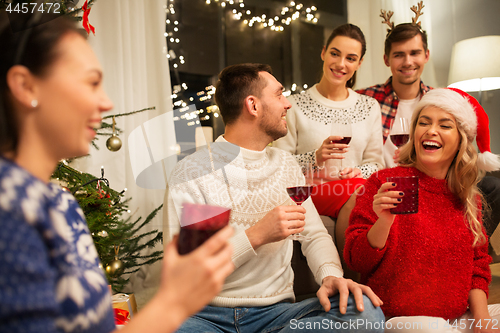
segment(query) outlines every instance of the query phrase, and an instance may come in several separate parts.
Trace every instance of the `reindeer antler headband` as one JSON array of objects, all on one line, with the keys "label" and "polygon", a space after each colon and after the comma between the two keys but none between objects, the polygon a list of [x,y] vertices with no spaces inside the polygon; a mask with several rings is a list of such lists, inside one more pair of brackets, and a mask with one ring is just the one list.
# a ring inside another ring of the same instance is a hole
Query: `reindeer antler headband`
[{"label": "reindeer antler headband", "polygon": [[[422,23],[418,21],[419,16],[423,15],[422,9],[425,7],[422,0],[417,5],[419,6],[412,6],[410,9],[415,13],[415,17],[412,18],[412,24],[416,26],[422,31],[421,24]],[[393,11],[386,11],[382,9],[381,10],[380,18],[381,17],[384,19],[383,24],[387,24],[389,27],[387,36],[389,36],[394,28],[394,23],[390,21],[391,18],[394,13]]]}]

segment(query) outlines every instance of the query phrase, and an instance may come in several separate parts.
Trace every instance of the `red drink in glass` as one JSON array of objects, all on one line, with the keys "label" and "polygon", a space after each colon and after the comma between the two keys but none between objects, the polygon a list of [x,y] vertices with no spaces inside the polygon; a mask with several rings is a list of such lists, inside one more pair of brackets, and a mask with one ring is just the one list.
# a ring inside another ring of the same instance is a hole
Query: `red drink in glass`
[{"label": "red drink in glass", "polygon": [[343,139],[339,140],[333,140],[332,143],[341,144],[349,144],[351,140],[351,137],[343,137]]},{"label": "red drink in glass", "polygon": [[398,203],[396,207],[391,209],[390,210],[392,214],[412,214],[418,212],[418,176],[413,176],[411,177],[387,177],[387,181],[392,183],[396,183],[396,187],[390,190],[393,191],[399,191],[404,193],[404,196],[402,198],[402,202]]},{"label": "red drink in glass", "polygon": [[186,254],[192,251],[202,244],[214,234],[228,224],[231,210],[229,208],[200,204],[191,204],[187,203],[183,205],[181,220],[181,228],[178,240],[178,250],[179,254]]},{"label": "red drink in glass", "polygon": [[409,138],[409,134],[392,134],[391,133],[390,138],[393,144],[399,148],[401,147],[408,142]]},{"label": "red drink in glass", "polygon": [[287,192],[290,197],[297,205],[301,205],[310,196],[312,192],[313,186],[298,186],[294,187],[289,187],[287,188]]}]

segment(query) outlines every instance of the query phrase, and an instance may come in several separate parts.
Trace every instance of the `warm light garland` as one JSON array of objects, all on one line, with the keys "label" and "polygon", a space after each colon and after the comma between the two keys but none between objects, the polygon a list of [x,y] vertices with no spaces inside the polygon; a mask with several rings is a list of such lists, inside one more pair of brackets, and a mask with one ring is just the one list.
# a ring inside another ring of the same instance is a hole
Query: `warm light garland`
[{"label": "warm light garland", "polygon": [[[300,3],[294,1],[290,1],[287,6],[282,7],[279,14],[269,17],[266,14],[254,15],[251,10],[247,8],[243,0],[205,0],[206,5],[215,4],[232,11],[232,16],[235,20],[239,20],[249,27],[259,26],[264,28],[268,28],[274,31],[283,31],[285,26],[289,25],[294,21],[300,18],[307,22],[314,23],[318,23],[317,10],[316,6],[306,7]],[[168,3],[164,7],[167,16],[166,21],[166,31],[164,35],[167,41],[167,46],[163,51],[169,61],[171,68],[176,71],[186,62],[185,58],[181,55],[177,56],[173,48],[176,44],[180,44],[181,40],[178,36],[180,23],[176,18],[175,0],[168,0]],[[215,93],[215,87],[212,85],[205,87],[205,90],[197,92],[195,97],[189,97],[189,102],[182,99],[182,91],[187,91],[188,87],[186,83],[182,83],[173,87],[171,98],[173,102],[173,106],[182,110],[188,110],[187,105],[199,102],[206,102],[212,100]],[[199,120],[188,122],[188,126],[196,125],[201,120],[209,120],[212,114],[215,118],[219,117],[218,107],[214,104],[203,109],[198,110],[185,115],[181,118],[187,120],[193,120],[198,117]],[[304,93],[308,86],[305,83],[302,90],[299,84],[293,83],[290,89],[286,89],[283,94],[287,97],[295,93]],[[206,112],[204,116],[199,115]]]},{"label": "warm light garland", "polygon": [[[177,56],[171,45],[180,44],[181,40],[178,36],[179,30],[179,21],[175,17],[176,12],[175,7],[175,0],[169,0],[167,5],[163,5],[167,16],[166,21],[166,31],[164,35],[167,41],[167,46],[164,50],[164,53],[169,60],[170,66],[176,69],[181,65],[185,64],[184,56],[181,55],[177,57]],[[165,51],[168,47],[168,53]]]},{"label": "warm light garland", "polygon": [[[201,109],[184,114],[179,117],[174,117],[174,121],[182,120],[194,120],[187,123],[187,126],[193,126],[200,123],[199,121],[211,120],[211,113],[216,119],[220,116],[217,105],[206,106],[206,109]],[[215,92],[215,87],[211,85],[196,93],[196,102],[205,102],[212,99]],[[188,104],[192,104],[195,102],[195,98],[191,97],[189,99],[189,103],[181,99],[172,103],[176,107],[180,107],[178,110],[182,113],[189,110]],[[296,83],[293,83],[290,89],[284,89],[283,95],[287,97],[295,93],[304,93],[308,86],[304,83],[303,89],[299,91],[297,90],[298,86]],[[174,90],[175,93],[171,95],[172,101],[179,97],[176,93],[180,91]],[[186,87],[187,91],[187,86],[184,82],[183,84],[174,86],[177,87]],[[207,114],[202,115],[203,113]]]},{"label": "warm light garland", "polygon": [[318,23],[317,10],[316,6],[306,7],[301,3],[297,3],[294,1],[290,1],[288,5],[283,7],[278,15],[267,17],[266,14],[253,15],[251,10],[244,8],[246,7],[243,0],[205,0],[206,4],[209,5],[213,3],[225,8],[232,9],[233,19],[238,20],[243,20],[243,23],[251,27],[260,25],[265,28],[268,28],[274,31],[283,31],[285,26],[289,25],[297,19],[302,18],[306,21],[312,23]]}]

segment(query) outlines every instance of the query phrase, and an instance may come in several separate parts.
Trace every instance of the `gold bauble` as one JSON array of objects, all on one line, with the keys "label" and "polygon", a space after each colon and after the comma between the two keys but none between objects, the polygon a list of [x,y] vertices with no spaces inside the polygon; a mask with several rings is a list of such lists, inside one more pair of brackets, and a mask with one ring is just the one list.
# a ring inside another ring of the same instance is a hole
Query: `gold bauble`
[{"label": "gold bauble", "polygon": [[106,142],[106,146],[108,150],[115,152],[119,150],[121,148],[122,144],[121,139],[115,134],[114,133],[111,137],[110,136]]},{"label": "gold bauble", "polygon": [[114,276],[119,275],[123,272],[124,268],[124,266],[123,262],[115,257],[115,259],[109,263],[106,267],[106,271],[109,275]]}]

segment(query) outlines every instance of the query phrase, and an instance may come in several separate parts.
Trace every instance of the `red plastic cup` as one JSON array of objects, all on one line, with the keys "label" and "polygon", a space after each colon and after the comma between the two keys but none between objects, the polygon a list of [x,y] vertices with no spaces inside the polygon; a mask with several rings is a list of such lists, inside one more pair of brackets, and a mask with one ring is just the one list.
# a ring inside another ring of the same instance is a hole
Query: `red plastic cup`
[{"label": "red plastic cup", "polygon": [[419,187],[418,180],[419,180],[418,176],[412,176],[410,177],[386,177],[387,182],[396,183],[396,187],[390,190],[393,191],[399,191],[404,193],[404,196],[402,198],[402,202],[398,203],[396,207],[389,210],[393,214],[412,214],[418,212],[418,191]]},{"label": "red plastic cup", "polygon": [[185,203],[182,208],[181,225],[178,241],[178,251],[181,255],[186,254],[192,251],[202,244],[214,234],[221,229],[228,225],[231,209],[223,207],[200,204],[195,204]]}]

